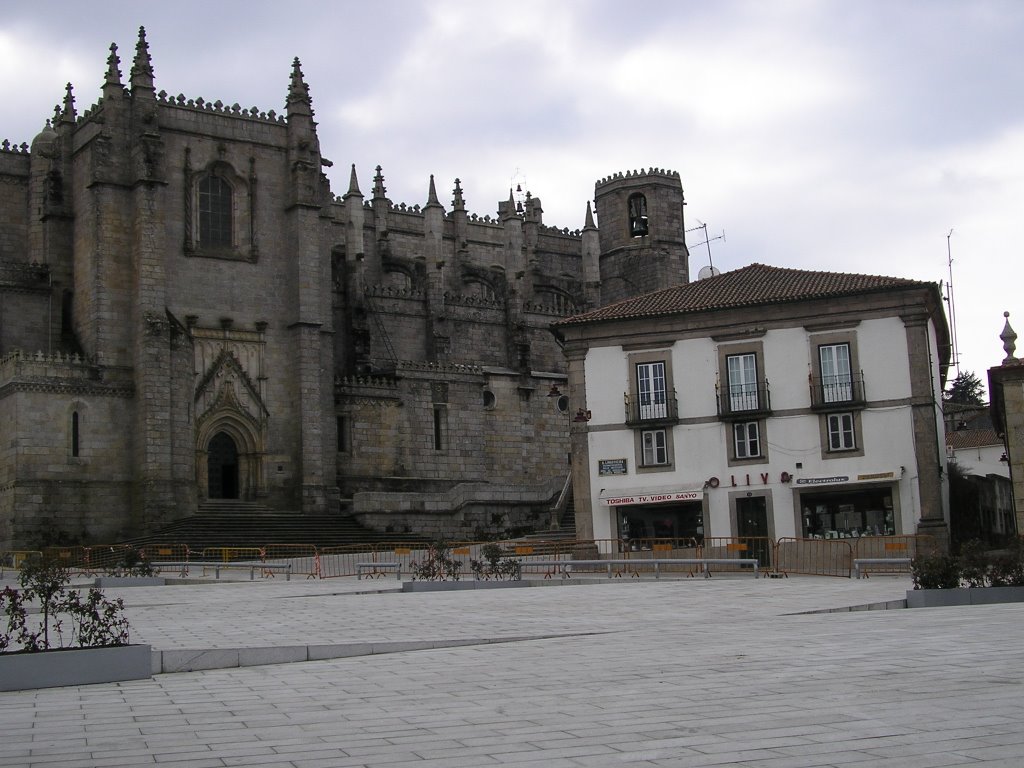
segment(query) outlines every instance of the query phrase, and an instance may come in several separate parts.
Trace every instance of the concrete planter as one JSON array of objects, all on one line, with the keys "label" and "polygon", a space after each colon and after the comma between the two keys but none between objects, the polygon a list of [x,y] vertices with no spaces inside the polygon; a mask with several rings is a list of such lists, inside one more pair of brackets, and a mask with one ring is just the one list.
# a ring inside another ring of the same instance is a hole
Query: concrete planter
[{"label": "concrete planter", "polygon": [[907,608],[943,607],[966,605],[976,605],[1018,602],[1024,602],[1024,587],[1010,586],[1006,587],[981,587],[971,588],[907,590]]},{"label": "concrete planter", "polygon": [[167,580],[165,577],[149,576],[129,576],[125,577],[109,576],[95,578],[93,587],[102,589],[107,588],[133,587],[142,586],[165,586]]},{"label": "concrete planter", "polygon": [[532,586],[530,582],[525,580],[501,581],[466,580],[462,581],[417,581],[403,582],[402,592],[434,592],[485,589],[516,588]]},{"label": "concrete planter", "polygon": [[0,691],[9,691],[82,685],[150,678],[152,674],[152,654],[150,645],[128,645],[120,646],[64,649],[27,653],[0,653]]}]

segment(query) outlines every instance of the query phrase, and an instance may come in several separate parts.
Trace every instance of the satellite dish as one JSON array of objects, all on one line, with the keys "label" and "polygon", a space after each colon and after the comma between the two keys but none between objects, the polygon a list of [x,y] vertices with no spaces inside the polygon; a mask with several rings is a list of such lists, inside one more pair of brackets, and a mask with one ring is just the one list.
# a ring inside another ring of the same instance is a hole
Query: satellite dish
[{"label": "satellite dish", "polygon": [[720,270],[713,266],[709,265],[701,268],[698,273],[697,279],[700,280],[710,277],[715,276],[720,274]]}]

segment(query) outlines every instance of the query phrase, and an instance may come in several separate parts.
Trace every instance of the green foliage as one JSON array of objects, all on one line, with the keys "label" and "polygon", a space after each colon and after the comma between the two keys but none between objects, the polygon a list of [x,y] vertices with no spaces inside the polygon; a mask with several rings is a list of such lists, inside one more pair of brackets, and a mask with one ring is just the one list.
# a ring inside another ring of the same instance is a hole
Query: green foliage
[{"label": "green foliage", "polygon": [[948,402],[964,405],[984,405],[984,384],[972,371],[963,371],[950,382],[947,390],[944,394],[944,399]]},{"label": "green foliage", "polygon": [[989,571],[989,583],[993,586],[1024,586],[1024,550],[1019,539],[1014,539],[1010,546],[993,557]]},{"label": "green foliage", "polygon": [[989,585],[989,577],[990,559],[984,550],[980,541],[972,540],[962,544],[960,551],[960,562],[961,577],[968,587],[982,587]]},{"label": "green foliage", "polygon": [[[129,640],[128,621],[123,615],[123,600],[107,601],[100,590],[90,589],[84,598],[79,590],[66,589],[70,579],[70,571],[56,560],[36,557],[23,562],[19,577],[20,591],[9,587],[0,592],[0,611],[6,618],[6,629],[0,631],[0,651],[20,651],[35,652],[63,648],[127,645]],[[29,622],[29,609],[34,604],[38,609],[38,623]]]},{"label": "green foliage", "polygon": [[521,577],[521,569],[519,561],[511,557],[507,557],[501,546],[495,543],[487,543],[481,549],[482,560],[470,560],[471,568],[476,578],[485,580],[494,579],[500,580],[505,579],[518,581]]},{"label": "green foliage", "polygon": [[915,589],[950,589],[959,587],[961,582],[961,564],[955,556],[941,554],[933,555],[920,555],[912,559],[911,566],[913,581]]},{"label": "green foliage", "polygon": [[133,548],[128,548],[124,552],[120,561],[107,567],[105,571],[106,575],[114,577],[147,577],[156,575],[156,570],[142,552]]},{"label": "green foliage", "polygon": [[422,562],[412,561],[410,565],[414,580],[434,581],[459,580],[462,567],[462,562],[452,557],[450,551],[450,547],[446,542],[439,540],[428,546],[426,558]]},{"label": "green foliage", "polygon": [[969,587],[1006,586],[1024,586],[1024,548],[1020,539],[1014,539],[1006,549],[996,552],[984,550],[982,543],[976,540],[965,542],[961,547],[960,556],[944,555],[923,555],[913,558],[911,565],[915,589],[951,589],[965,585]]}]

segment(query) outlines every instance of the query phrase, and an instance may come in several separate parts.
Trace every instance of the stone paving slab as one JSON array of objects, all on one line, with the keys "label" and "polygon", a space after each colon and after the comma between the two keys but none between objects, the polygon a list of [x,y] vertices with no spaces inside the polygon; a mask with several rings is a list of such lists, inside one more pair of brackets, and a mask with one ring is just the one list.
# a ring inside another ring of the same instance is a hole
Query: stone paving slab
[{"label": "stone paving slab", "polygon": [[837,766],[1024,766],[1024,651],[1016,640],[1024,626],[1024,606],[1016,604],[927,609],[808,613],[856,606],[898,604],[910,581],[888,577],[863,580],[796,578],[606,582],[549,588],[404,594],[370,590],[357,581],[197,584],[123,589],[134,638],[164,653],[194,650],[256,655],[265,650],[291,659],[289,647],[329,649],[395,643],[390,653],[156,675],[153,680],[0,694],[0,765],[64,768],[119,765],[410,768],[489,766],[564,768],[623,766],[802,768]]}]

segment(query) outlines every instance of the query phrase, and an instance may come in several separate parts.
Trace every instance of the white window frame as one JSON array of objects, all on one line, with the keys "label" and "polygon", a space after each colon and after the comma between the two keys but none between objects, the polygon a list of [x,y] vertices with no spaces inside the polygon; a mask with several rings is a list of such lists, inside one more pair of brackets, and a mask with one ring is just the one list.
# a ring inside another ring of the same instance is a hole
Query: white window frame
[{"label": "white window frame", "polygon": [[730,412],[756,411],[759,407],[758,398],[758,380],[756,353],[747,353],[727,355],[726,362],[728,386],[729,406]]},{"label": "white window frame", "polygon": [[818,348],[821,379],[822,401],[826,403],[834,403],[849,402],[853,400],[853,382],[851,364],[851,349],[849,343],[821,344]]},{"label": "white window frame", "polygon": [[641,421],[668,417],[667,396],[667,385],[666,366],[664,361],[636,363],[636,368],[638,403],[638,415]]},{"label": "white window frame", "polygon": [[735,459],[743,459],[758,458],[762,457],[761,446],[760,425],[758,421],[750,421],[748,422],[734,422],[733,427],[733,446]]},{"label": "white window frame", "polygon": [[653,466],[664,466],[668,464],[668,445],[667,430],[663,429],[642,430],[640,437],[641,446],[642,466],[648,467]]},{"label": "white window frame", "polygon": [[827,424],[826,429],[828,436],[828,451],[850,451],[857,450],[855,416],[853,412],[828,413],[826,419]]}]

